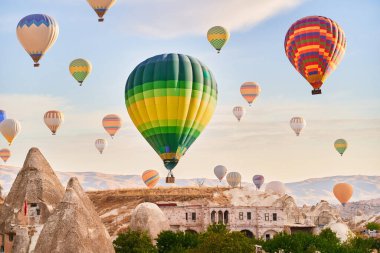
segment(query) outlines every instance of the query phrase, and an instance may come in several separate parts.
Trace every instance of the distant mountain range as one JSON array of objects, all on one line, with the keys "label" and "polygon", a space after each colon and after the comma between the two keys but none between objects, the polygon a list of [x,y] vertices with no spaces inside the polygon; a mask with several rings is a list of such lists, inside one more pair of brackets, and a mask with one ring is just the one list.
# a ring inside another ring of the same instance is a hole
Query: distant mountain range
[{"label": "distant mountain range", "polygon": [[[374,176],[355,175],[351,176],[338,176],[309,179],[302,181],[285,184],[288,190],[288,194],[294,197],[298,205],[306,204],[311,205],[315,204],[321,200],[325,200],[331,203],[338,203],[331,192],[334,184],[340,182],[346,182],[352,184],[354,188],[354,194],[351,201],[366,200],[380,198],[380,176]],[[70,177],[77,177],[86,191],[97,190],[115,189],[120,188],[131,188],[146,187],[139,175],[116,175],[93,172],[56,172],[65,187]],[[0,183],[5,194],[9,191],[12,184],[20,168],[16,167],[0,165]],[[169,185],[174,187],[193,186],[198,186],[199,181],[203,181],[196,178],[192,179],[177,179],[175,184]],[[225,180],[220,184],[218,180],[214,179],[205,179],[202,186],[215,186],[219,185],[228,186]],[[168,186],[162,178],[157,186]],[[251,183],[243,182],[242,187],[253,187]],[[263,189],[266,189],[264,183]]]}]

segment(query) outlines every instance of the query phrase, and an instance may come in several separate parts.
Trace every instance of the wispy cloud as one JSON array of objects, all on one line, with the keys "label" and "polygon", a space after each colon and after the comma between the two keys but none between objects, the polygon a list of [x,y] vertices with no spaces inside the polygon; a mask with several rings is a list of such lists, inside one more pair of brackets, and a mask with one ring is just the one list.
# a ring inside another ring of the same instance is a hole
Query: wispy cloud
[{"label": "wispy cloud", "polygon": [[[118,5],[126,5],[125,12],[119,13],[120,17],[120,28],[129,33],[147,35],[164,38],[170,38],[182,36],[197,35],[204,35],[210,27],[217,25],[221,25],[226,27],[232,31],[236,31],[249,28],[277,14],[295,7],[301,4],[304,0],[239,0],[235,1],[227,0],[195,0],[189,1],[167,0],[159,0],[153,1],[149,0],[141,0],[137,1],[124,1]],[[118,8],[115,4],[114,8]]]}]

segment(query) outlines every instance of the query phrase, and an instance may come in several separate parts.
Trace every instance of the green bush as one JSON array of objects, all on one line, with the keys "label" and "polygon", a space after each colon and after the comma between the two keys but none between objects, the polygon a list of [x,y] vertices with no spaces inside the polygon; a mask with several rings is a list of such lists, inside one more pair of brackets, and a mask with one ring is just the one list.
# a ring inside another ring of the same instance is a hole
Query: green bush
[{"label": "green bush", "polygon": [[369,230],[380,230],[380,224],[375,222],[370,222],[366,224],[366,228]]},{"label": "green bush", "polygon": [[156,253],[157,251],[156,247],[152,244],[151,239],[147,233],[143,232],[129,230],[125,233],[123,233],[118,236],[116,240],[113,241],[114,248],[116,253]]}]

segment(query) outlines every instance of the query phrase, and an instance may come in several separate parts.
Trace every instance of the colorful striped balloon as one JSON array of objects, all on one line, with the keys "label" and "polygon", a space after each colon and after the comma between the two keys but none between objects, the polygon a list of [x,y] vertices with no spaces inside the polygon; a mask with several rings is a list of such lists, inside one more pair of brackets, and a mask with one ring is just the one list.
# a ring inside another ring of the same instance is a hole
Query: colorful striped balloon
[{"label": "colorful striped balloon", "polygon": [[102,121],[103,126],[107,133],[113,138],[117,132],[121,127],[122,124],[121,119],[118,115],[114,114],[109,114],[104,117]]},{"label": "colorful striped balloon", "polygon": [[230,35],[227,29],[221,26],[215,26],[211,28],[210,28],[207,33],[207,38],[210,43],[217,51],[217,53],[220,53],[220,51],[227,42],[229,39]]},{"label": "colorful striped balloon", "polygon": [[152,188],[158,183],[160,178],[159,173],[155,170],[145,170],[142,175],[142,179],[148,188]]},{"label": "colorful striped balloon", "polygon": [[347,149],[348,145],[347,141],[343,139],[338,139],[334,142],[334,146],[335,148],[338,152],[342,156],[346,149]]},{"label": "colorful striped balloon", "polygon": [[16,30],[18,39],[28,54],[30,55],[34,62],[34,67],[39,67],[39,61],[46,52],[55,42],[58,37],[59,32],[59,28],[57,22],[51,17],[47,15],[39,14],[33,14],[25,17],[20,20],[17,26]]},{"label": "colorful striped balloon", "polygon": [[255,82],[246,82],[241,85],[240,90],[241,94],[245,100],[249,103],[249,105],[250,107],[252,103],[260,93],[261,91],[261,89],[259,85]]},{"label": "colorful striped balloon", "polygon": [[226,177],[227,181],[230,186],[234,188],[235,187],[237,187],[240,183],[241,185],[241,174],[237,172],[229,172]]},{"label": "colorful striped balloon", "polygon": [[82,86],[82,84],[86,77],[91,73],[92,67],[91,63],[87,60],[80,58],[79,58],[72,61],[69,66],[69,70],[72,76],[79,82],[80,86]]},{"label": "colorful striped balloon", "polygon": [[127,81],[125,89],[125,97],[127,110],[134,124],[143,136],[162,159],[166,168],[170,171],[168,175],[172,175],[171,171],[177,164],[179,160],[197,138],[209,122],[215,110],[217,99],[217,85],[212,73],[205,65],[195,58],[180,54],[163,54],[148,59],[138,65],[132,72]]},{"label": "colorful striped balloon", "polygon": [[341,27],[334,21],[328,18],[320,16],[308,16],[296,21],[289,29],[286,35],[284,45],[286,54],[290,62],[296,69],[311,85],[314,89],[311,94],[320,94],[321,92],[320,88],[329,75],[337,66],[340,62],[345,52],[346,44],[346,40],[345,35]]},{"label": "colorful striped balloon", "polygon": [[306,121],[301,117],[293,117],[290,121],[290,125],[293,130],[296,134],[298,137],[299,135],[302,130],[306,125]]},{"label": "colorful striped balloon", "polygon": [[0,131],[7,141],[8,141],[9,145],[11,145],[14,139],[18,134],[21,130],[21,126],[19,122],[17,120],[11,119],[5,119],[0,125]]},{"label": "colorful striped balloon", "polygon": [[56,133],[59,128],[63,122],[64,120],[64,116],[62,112],[56,110],[52,110],[47,112],[44,114],[44,121],[47,127],[51,130],[52,134],[52,135],[56,135]]},{"label": "colorful striped balloon", "polygon": [[103,22],[104,20],[103,16],[104,16],[107,11],[115,4],[116,0],[87,0],[87,1],[94,10],[98,16],[99,17],[98,22]]},{"label": "colorful striped balloon", "polygon": [[11,151],[10,150],[5,148],[6,149],[1,149],[0,152],[0,157],[4,162],[5,164],[11,155]]}]

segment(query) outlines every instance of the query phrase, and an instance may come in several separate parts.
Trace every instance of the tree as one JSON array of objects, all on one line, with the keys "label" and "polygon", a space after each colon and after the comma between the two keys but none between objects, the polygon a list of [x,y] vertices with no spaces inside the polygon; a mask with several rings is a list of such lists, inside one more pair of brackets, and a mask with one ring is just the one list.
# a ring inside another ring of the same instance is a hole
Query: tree
[{"label": "tree", "polygon": [[254,252],[255,246],[255,240],[246,237],[243,233],[239,232],[231,232],[227,229],[225,225],[219,224],[209,226],[206,232],[202,233],[199,237],[199,243],[197,247],[189,252],[206,253],[239,253]]},{"label": "tree", "polygon": [[118,236],[116,240],[113,241],[114,248],[116,253],[155,253],[158,251],[157,250],[153,244],[152,245],[151,239],[147,233],[145,232],[135,231],[129,230],[125,233],[123,233]]},{"label": "tree", "polygon": [[168,253],[173,252],[180,253],[184,252],[189,249],[195,248],[198,244],[199,238],[198,239],[198,234],[194,233],[186,233],[179,231],[180,232],[164,231],[158,235],[157,241],[157,245],[156,245],[159,253]]},{"label": "tree", "polygon": [[370,222],[366,224],[366,228],[369,230],[380,230],[380,224],[375,222]]}]

